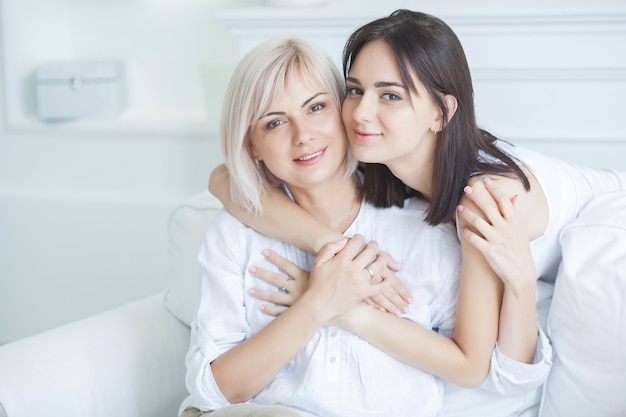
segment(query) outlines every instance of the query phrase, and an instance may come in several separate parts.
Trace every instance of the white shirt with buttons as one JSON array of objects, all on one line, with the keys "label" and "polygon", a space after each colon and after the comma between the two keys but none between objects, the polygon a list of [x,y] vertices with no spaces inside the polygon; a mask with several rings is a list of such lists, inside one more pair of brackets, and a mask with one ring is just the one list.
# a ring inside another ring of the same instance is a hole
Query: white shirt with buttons
[{"label": "white shirt with buttons", "polygon": [[[323,326],[304,349],[250,402],[262,404],[280,404],[296,409],[304,416],[336,417],[391,416],[435,416],[442,410],[443,384],[439,378],[398,361],[352,333],[335,326]],[[220,355],[260,330],[274,318],[259,311],[260,301],[246,293],[251,287],[279,290],[247,273],[250,265],[277,271],[262,255],[263,249],[271,249],[305,269],[310,269],[314,257],[309,253],[258,233],[238,221],[225,211],[217,216],[208,231],[199,255],[202,270],[200,303],[196,319],[192,325],[190,348],[186,360],[187,367],[186,384],[190,395],[181,406],[181,410],[191,406],[207,411],[230,405],[218,388],[212,375],[210,363]],[[460,271],[460,247],[453,227],[449,225],[433,227],[423,223],[424,202],[411,200],[408,208],[376,209],[364,203],[356,219],[345,234],[349,236],[358,233],[378,242],[381,249],[390,254],[404,266],[398,275],[415,299],[405,318],[449,336],[453,333],[455,309]]]}]

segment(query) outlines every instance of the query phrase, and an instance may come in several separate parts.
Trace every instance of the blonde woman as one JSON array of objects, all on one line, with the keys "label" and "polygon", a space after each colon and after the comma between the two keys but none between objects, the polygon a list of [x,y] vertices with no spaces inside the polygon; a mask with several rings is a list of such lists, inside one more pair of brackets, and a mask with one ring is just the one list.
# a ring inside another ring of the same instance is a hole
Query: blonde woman
[{"label": "blonde woman", "polygon": [[[406,323],[407,327],[395,337],[400,344],[409,332],[427,333],[444,344],[453,343],[447,336],[452,335],[459,270],[459,247],[450,225],[432,227],[423,222],[424,203],[409,200],[413,210],[394,208],[379,210],[360,200],[360,179],[355,173],[355,162],[350,153],[339,111],[345,86],[337,69],[319,50],[298,40],[279,40],[263,43],[246,55],[235,70],[226,95],[221,128],[222,149],[231,173],[231,191],[235,200],[254,211],[261,211],[259,195],[279,186],[300,207],[344,238],[325,246],[317,256],[254,231],[224,211],[211,224],[199,255],[202,272],[201,298],[186,360],[186,384],[190,395],[181,406],[182,416],[310,416],[337,417],[438,415],[442,401],[442,380],[417,368],[396,351],[383,349],[357,335],[369,322],[374,330]],[[415,299],[409,312],[391,315],[362,302],[385,292],[394,278],[375,242],[365,244],[360,229],[379,240],[386,249],[404,261],[398,276]],[[286,307],[277,317],[266,313],[269,306],[256,296],[264,292]],[[267,260],[282,265],[282,273]]]}]

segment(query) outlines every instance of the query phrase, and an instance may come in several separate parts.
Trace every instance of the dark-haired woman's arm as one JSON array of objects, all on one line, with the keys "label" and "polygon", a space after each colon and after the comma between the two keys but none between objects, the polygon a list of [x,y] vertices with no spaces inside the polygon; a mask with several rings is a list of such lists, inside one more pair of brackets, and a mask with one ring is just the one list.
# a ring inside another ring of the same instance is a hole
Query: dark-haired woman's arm
[{"label": "dark-haired woman's arm", "polygon": [[229,178],[228,169],[222,163],[212,171],[209,182],[209,191],[222,202],[227,211],[243,223],[257,231],[316,254],[327,243],[337,241],[344,236],[316,219],[309,213],[293,202],[285,193],[278,189],[271,193],[263,192],[261,198],[263,208],[263,215],[254,215],[232,201],[228,186]]}]

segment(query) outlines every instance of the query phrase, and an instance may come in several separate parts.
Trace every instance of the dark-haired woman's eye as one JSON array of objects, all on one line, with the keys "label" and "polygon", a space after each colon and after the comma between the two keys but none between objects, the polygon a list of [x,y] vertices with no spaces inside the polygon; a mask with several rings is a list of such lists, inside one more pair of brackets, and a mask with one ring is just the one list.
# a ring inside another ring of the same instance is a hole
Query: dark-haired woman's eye
[{"label": "dark-haired woman's eye", "polygon": [[382,96],[383,99],[387,101],[397,101],[401,99],[401,98],[398,94],[389,92],[390,93],[384,93]]}]

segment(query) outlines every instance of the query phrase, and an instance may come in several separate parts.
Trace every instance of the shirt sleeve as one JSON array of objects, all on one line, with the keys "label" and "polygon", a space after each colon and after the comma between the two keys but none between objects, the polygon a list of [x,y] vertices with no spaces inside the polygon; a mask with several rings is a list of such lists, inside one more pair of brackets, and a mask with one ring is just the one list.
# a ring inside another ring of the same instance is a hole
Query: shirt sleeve
[{"label": "shirt sleeve", "polygon": [[202,410],[214,410],[230,404],[218,387],[211,370],[211,362],[226,351],[242,342],[250,335],[251,331],[246,319],[244,301],[244,268],[238,260],[243,258],[237,248],[240,241],[237,235],[237,222],[228,215],[219,215],[209,228],[198,257],[201,271],[201,295],[196,317],[191,327],[190,347],[186,356],[186,373],[185,382],[190,395],[187,404]]},{"label": "shirt sleeve", "polygon": [[552,346],[548,338],[538,325],[539,331],[537,346],[532,364],[521,363],[510,358],[500,351],[497,344],[492,354],[489,373],[486,380],[482,385],[482,388],[495,393],[505,395],[518,395],[526,392],[543,384],[546,380],[552,365],[553,355]]}]

